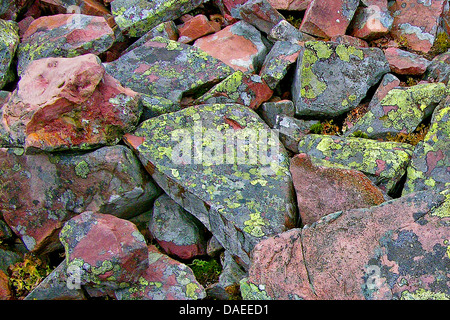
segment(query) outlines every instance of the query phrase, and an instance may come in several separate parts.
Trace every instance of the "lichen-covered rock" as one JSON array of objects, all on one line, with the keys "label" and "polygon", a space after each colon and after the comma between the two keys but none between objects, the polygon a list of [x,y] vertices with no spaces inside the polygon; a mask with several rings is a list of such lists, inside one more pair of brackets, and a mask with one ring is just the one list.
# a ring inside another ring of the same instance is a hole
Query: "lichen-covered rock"
[{"label": "lichen-covered rock", "polygon": [[411,162],[407,170],[407,179],[403,191],[403,195],[416,191],[433,189],[438,190],[450,187],[450,99],[447,97],[434,112],[429,130],[423,141],[418,144],[415,148]]},{"label": "lichen-covered rock", "polygon": [[194,42],[194,46],[199,48],[206,52],[210,55],[222,61],[233,69],[245,72],[257,73],[261,67],[268,50],[262,39],[261,33],[254,27],[250,24],[244,21],[240,21],[229,26],[214,34],[203,37]]},{"label": "lichen-covered rock", "polygon": [[295,113],[295,108],[293,102],[289,100],[282,100],[275,102],[269,102],[263,103],[259,109],[258,108],[258,113],[264,121],[268,124],[270,128],[274,128],[278,121],[277,118],[279,116],[283,116],[294,117]]},{"label": "lichen-covered rock", "polygon": [[165,252],[170,255],[174,255],[182,259],[187,260],[206,254],[206,237],[203,225],[192,215],[175,202],[167,195],[164,194],[155,200],[153,207],[152,215],[148,225],[149,230],[151,235],[158,243]]},{"label": "lichen-covered rock", "polygon": [[118,300],[195,300],[202,299],[206,297],[205,289],[196,279],[191,269],[187,266],[165,255],[160,253],[156,247],[150,245],[148,248],[148,267],[144,273],[135,284],[129,287],[115,291],[115,295]]},{"label": "lichen-covered rock", "polygon": [[159,194],[159,190],[154,184],[132,151],[123,146],[103,147],[90,153],[80,154],[45,154],[25,155],[23,149],[0,149],[0,183],[2,187],[2,192],[0,196],[0,209],[5,220],[12,229],[22,240],[28,250],[36,252],[49,252],[58,248],[60,244],[57,238],[57,233],[65,222],[76,214],[90,210],[103,213],[112,213],[122,218],[128,218],[148,210],[154,198]]},{"label": "lichen-covered rock", "polygon": [[295,153],[298,153],[298,145],[300,141],[306,134],[310,133],[310,129],[312,125],[319,123],[319,120],[305,120],[297,119],[292,116],[289,116],[281,114],[276,116],[276,121],[273,129],[277,130],[279,134],[280,140],[287,149]]},{"label": "lichen-covered rock", "polygon": [[273,91],[260,76],[243,72],[238,70],[218,84],[202,96],[195,100],[194,104],[238,103],[255,110],[263,103],[269,100],[273,96]]},{"label": "lichen-covered rock", "polygon": [[73,149],[87,150],[105,145],[113,145],[119,142],[123,134],[132,131],[136,127],[142,112],[142,108],[139,96],[136,92],[121,86],[119,82],[105,72],[100,60],[93,53],[73,58],[48,58],[35,61],[29,66],[19,82],[18,87],[0,111],[2,123],[3,146],[34,148],[50,151]]},{"label": "lichen-covered rock", "polygon": [[97,286],[113,290],[126,287],[136,282],[149,266],[147,242],[133,223],[116,217],[112,215],[89,212],[84,212],[66,222],[59,235],[61,242],[64,246],[67,269],[79,268],[80,285]]},{"label": "lichen-covered rock", "polygon": [[4,87],[7,83],[14,80],[14,74],[11,67],[16,50],[19,44],[19,29],[17,23],[0,19],[0,89]]},{"label": "lichen-covered rock", "polygon": [[183,94],[192,93],[212,86],[232,74],[233,70],[223,63],[198,48],[159,37],[156,37],[114,61],[106,65],[106,71],[120,81],[122,85],[140,93],[152,96],[158,96],[180,104]]},{"label": "lichen-covered rock", "polygon": [[430,63],[430,61],[417,54],[396,48],[390,47],[385,50],[385,56],[389,63],[392,72],[396,74],[403,75],[420,75],[424,74],[427,68]]},{"label": "lichen-covered rock", "polygon": [[247,0],[240,8],[240,15],[241,19],[251,24],[264,33],[269,34],[272,28],[276,25],[285,18],[274,8],[272,6],[268,0]]},{"label": "lichen-covered rock", "polygon": [[397,88],[390,90],[380,102],[375,104],[371,104],[367,113],[360,119],[355,124],[345,135],[349,136],[357,132],[366,134],[368,138],[384,139],[389,135],[394,136],[399,133],[410,134],[416,129],[423,120],[430,116],[435,108],[443,98],[447,96],[448,92],[444,83],[426,83],[406,88]]},{"label": "lichen-covered rock", "polygon": [[278,138],[253,110],[238,104],[202,105],[188,108],[145,121],[135,132],[124,137],[125,142],[133,148],[148,171],[165,192],[186,210],[198,218],[233,256],[237,257],[244,267],[248,265],[250,252],[255,244],[263,238],[295,226],[296,219],[293,189],[286,152],[279,142]]},{"label": "lichen-covered rock", "polygon": [[327,1],[321,0],[312,0],[305,14],[300,27],[300,31],[315,36],[323,38],[329,38],[337,35],[341,35],[345,34],[359,4],[359,0],[331,0]]},{"label": "lichen-covered rock", "polygon": [[381,204],[385,201],[383,194],[364,174],[356,170],[352,170],[326,167],[313,164],[308,155],[304,154],[297,154],[291,161],[290,169],[297,195],[297,204],[302,223],[303,225],[312,224],[328,214],[344,210],[360,208],[367,208]]},{"label": "lichen-covered rock", "polygon": [[37,19],[32,22],[23,36],[18,49],[18,73],[20,77],[31,62],[40,59],[50,57],[61,57],[70,58],[90,53],[97,55],[107,51],[113,44],[115,40],[114,32],[108,24],[104,17],[92,16],[76,14],[58,14],[60,15],[46,16]]},{"label": "lichen-covered rock", "polygon": [[54,14],[59,14],[72,13],[88,15],[95,16],[103,16],[109,23],[111,27],[114,27],[115,23],[113,18],[110,12],[100,1],[94,0],[43,0],[39,2],[39,7],[45,11]]},{"label": "lichen-covered rock", "polygon": [[438,211],[445,206],[445,195],[430,190],[416,193],[369,208],[356,209],[330,214],[307,228],[291,230],[260,242],[255,248],[248,279],[242,282],[241,289],[244,298],[274,299],[343,300],[430,299],[450,299],[448,267],[450,262],[449,249],[449,218],[439,216]]},{"label": "lichen-covered rock", "polygon": [[450,50],[444,53],[436,56],[429,64],[424,76],[424,80],[432,82],[442,82],[446,84],[448,83],[450,76]]},{"label": "lichen-covered rock", "polygon": [[140,37],[153,28],[161,23],[174,20],[193,10],[203,3],[205,0],[151,0],[116,0],[111,3],[111,10],[116,22],[123,34],[127,35],[129,37]]},{"label": "lichen-covered rock", "polygon": [[349,28],[349,32],[352,36],[357,37],[363,39],[369,40],[378,38],[389,33],[393,23],[393,18],[391,14],[386,5],[381,7],[377,5],[370,5],[367,7],[359,7],[355,13],[352,23]]},{"label": "lichen-covered rock", "polygon": [[310,156],[313,164],[318,165],[358,170],[367,175],[380,189],[389,194],[395,191],[395,187],[405,173],[408,165],[411,159],[414,147],[408,144],[393,142],[381,142],[373,140],[361,138],[348,138],[310,134],[304,137],[299,144],[299,153],[305,153]]},{"label": "lichen-covered rock", "polygon": [[305,43],[305,48],[298,58],[295,76],[292,86],[293,99],[296,106],[296,114],[300,116],[337,116],[355,108],[365,96],[370,87],[378,83],[384,74],[390,71],[389,65],[381,49],[375,48],[360,48],[331,42],[317,41],[310,41]]}]

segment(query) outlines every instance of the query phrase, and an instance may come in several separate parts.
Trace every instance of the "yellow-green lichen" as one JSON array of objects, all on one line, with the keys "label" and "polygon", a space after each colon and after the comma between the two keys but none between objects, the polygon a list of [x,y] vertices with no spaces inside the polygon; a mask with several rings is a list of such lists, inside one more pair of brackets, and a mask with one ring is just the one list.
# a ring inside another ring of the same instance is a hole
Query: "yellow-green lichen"
[{"label": "yellow-green lichen", "polygon": [[405,291],[404,290],[401,294],[401,300],[450,300],[450,295],[449,295],[445,293],[437,292],[433,292],[433,291],[420,288],[413,292]]},{"label": "yellow-green lichen", "polygon": [[85,160],[81,161],[75,166],[75,174],[80,177],[84,179],[86,179],[89,173],[90,173],[89,165]]}]

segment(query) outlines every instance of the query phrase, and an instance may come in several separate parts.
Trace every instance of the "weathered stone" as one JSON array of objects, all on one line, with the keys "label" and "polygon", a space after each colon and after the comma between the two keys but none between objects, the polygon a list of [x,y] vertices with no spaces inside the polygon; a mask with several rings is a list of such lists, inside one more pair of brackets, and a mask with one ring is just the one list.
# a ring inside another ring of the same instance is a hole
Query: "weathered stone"
[{"label": "weathered stone", "polygon": [[282,20],[273,27],[268,35],[268,39],[274,42],[279,41],[288,41],[293,43],[297,43],[312,40],[314,40],[314,38],[300,31],[287,21],[286,20]]},{"label": "weathered stone", "polygon": [[420,75],[424,74],[427,68],[430,63],[430,61],[417,54],[402,50],[394,47],[390,47],[384,51],[392,72],[396,74],[403,75]]},{"label": "weathered stone", "polygon": [[394,136],[399,133],[409,134],[413,132],[419,125],[425,119],[431,115],[434,109],[445,96],[449,94],[444,83],[426,83],[404,88],[395,88],[389,91],[381,101],[371,104],[367,113],[355,123],[353,127],[345,133],[345,136],[349,136],[357,132],[366,134],[368,138],[385,139],[389,136]]},{"label": "weathered stone", "polygon": [[261,67],[268,50],[263,41],[260,33],[256,28],[244,21],[240,21],[230,26],[229,26],[214,34],[203,37],[195,41],[194,46],[199,48],[236,70],[252,72],[257,73]]},{"label": "weathered stone", "polygon": [[310,4],[312,0],[268,0],[271,5],[276,9],[278,10],[295,11],[303,11],[307,9]]},{"label": "weathered stone", "polygon": [[447,96],[433,113],[433,115],[430,128],[423,141],[418,144],[415,148],[411,162],[407,170],[407,179],[403,191],[404,195],[415,191],[426,190],[437,190],[450,187],[450,100]]},{"label": "weathered stone", "polygon": [[62,57],[69,58],[90,53],[97,55],[107,51],[113,44],[115,40],[114,32],[103,17],[74,14],[61,14],[57,15],[41,17],[33,21],[24,35],[18,49],[18,73],[20,77],[31,62],[40,59],[50,57]]},{"label": "weathered stone", "polygon": [[277,41],[272,48],[266,58],[261,68],[260,75],[262,78],[273,91],[277,86],[284,78],[292,65],[296,62],[299,55],[303,47],[297,44],[286,41]]},{"label": "weathered stone", "polygon": [[419,51],[426,53],[430,51],[435,41],[439,22],[439,17],[444,13],[447,0],[426,1],[404,0],[396,0],[390,9],[394,18],[391,34],[398,42],[412,50]]},{"label": "weathered stone", "polygon": [[46,11],[50,12],[54,15],[59,14],[72,13],[77,14],[81,14],[93,16],[102,16],[108,21],[110,26],[114,27],[115,23],[113,18],[109,10],[102,4],[96,0],[39,0],[39,6]]},{"label": "weathered stone", "polygon": [[23,260],[22,256],[17,253],[13,251],[5,250],[0,248],[0,271],[2,271],[7,274],[9,266],[14,265],[14,264]]},{"label": "weathered stone", "polygon": [[277,10],[273,8],[269,1],[265,0],[247,0],[240,8],[240,13],[241,19],[251,24],[264,33],[269,34],[273,27],[278,24],[282,20],[284,20],[284,18]]},{"label": "weathered stone", "polygon": [[328,215],[315,224],[303,229],[294,229],[262,241],[255,248],[248,279],[240,283],[244,299],[254,298],[265,299],[350,300],[423,299],[450,299],[448,267],[450,257],[448,256],[449,218],[438,216],[438,211],[445,206],[445,195],[434,192],[423,191],[393,200],[374,207],[349,210]]},{"label": "weathered stone", "polygon": [[84,212],[66,222],[60,233],[60,241],[64,244],[67,269],[79,268],[81,285],[96,286],[104,287],[113,290],[130,286],[131,284],[136,282],[149,266],[147,243],[135,226],[130,222],[108,214],[102,214],[90,212]]},{"label": "weathered stone", "polygon": [[9,279],[7,275],[1,270],[0,271],[0,300],[10,300],[13,296],[9,283]]},{"label": "weathered stone", "polygon": [[192,215],[175,202],[167,195],[164,194],[155,200],[153,208],[153,213],[148,226],[150,232],[152,236],[166,253],[170,255],[174,255],[181,259],[187,260],[206,254],[206,239],[203,225]]},{"label": "weathered stone", "polygon": [[320,122],[316,120],[309,120],[309,121],[297,119],[293,117],[284,115],[277,115],[275,124],[273,129],[277,130],[280,136],[280,140],[287,149],[295,153],[298,153],[298,145],[300,141],[304,136],[310,132],[311,126]]},{"label": "weathered stone", "polygon": [[448,51],[435,57],[429,64],[424,76],[424,80],[432,82],[442,82],[448,84],[450,76],[450,51]]},{"label": "weathered stone", "polygon": [[264,121],[268,124],[270,128],[274,128],[277,122],[277,115],[283,115],[291,117],[294,117],[295,113],[295,108],[293,102],[289,100],[282,100],[275,102],[269,102],[263,103],[261,107],[258,109],[258,113]]},{"label": "weathered stone", "polygon": [[41,59],[33,62],[22,77],[16,90],[0,111],[5,137],[2,142],[4,146],[34,148],[50,151],[73,149],[90,149],[105,145],[113,145],[119,142],[123,134],[132,131],[138,123],[142,111],[139,96],[136,92],[122,87],[118,81],[106,74],[100,60],[95,55],[90,54],[74,58],[51,58]]},{"label": "weathered stone", "polygon": [[74,215],[89,210],[104,213],[112,213],[122,218],[128,218],[148,210],[159,191],[141,165],[139,161],[129,149],[123,146],[115,146],[102,148],[86,154],[47,154],[25,155],[23,149],[0,149],[0,157],[2,193],[0,197],[0,208],[5,220],[15,233],[21,238],[28,250],[38,252],[49,252],[61,247],[56,235],[64,223]]},{"label": "weathered stone", "polygon": [[215,4],[219,7],[220,10],[223,15],[229,15],[233,18],[237,19],[241,19],[240,12],[240,8],[249,0],[214,0]]},{"label": "weathered stone", "polygon": [[135,132],[124,137],[125,142],[133,148],[148,171],[169,196],[201,221],[230,253],[239,259],[244,267],[248,265],[250,252],[254,245],[263,238],[295,226],[296,218],[293,200],[293,188],[288,166],[288,157],[276,136],[254,111],[244,106],[236,104],[220,105],[195,106],[145,121]]},{"label": "weathered stone", "polygon": [[367,7],[359,7],[356,12],[354,17],[352,23],[349,28],[349,32],[352,36],[364,39],[370,40],[375,39],[388,34],[392,26],[393,22],[393,18],[390,13],[390,12],[386,6],[380,8],[379,6],[375,5],[371,5]]},{"label": "weathered stone", "polygon": [[213,87],[213,88],[195,101],[194,104],[237,103],[241,104],[255,110],[263,103],[267,101],[272,97],[273,93],[272,89],[264,81],[261,76],[242,72],[238,70],[221,82]]},{"label": "weathered stone", "polygon": [[149,266],[144,273],[135,284],[128,288],[121,289],[115,291],[115,295],[118,300],[193,300],[202,299],[206,297],[205,291],[202,285],[198,283],[191,269],[187,266],[162,254],[153,246],[148,246],[148,262]]},{"label": "weathered stone", "polygon": [[330,41],[349,46],[365,48],[369,48],[369,44],[364,40],[348,35],[339,35],[337,36],[331,37]]},{"label": "weathered stone", "polygon": [[179,37],[178,41],[184,43],[188,43],[192,42],[197,39],[207,35],[213,33],[217,32],[221,30],[221,25],[213,21],[209,21],[205,15],[200,14],[187,21],[183,25],[178,28],[179,33]]},{"label": "weathered stone", "polygon": [[361,138],[346,138],[334,136],[314,135],[311,134],[304,137],[299,144],[299,153],[307,153],[311,158],[313,164],[318,165],[348,169],[354,169],[362,172],[368,176],[382,191],[388,194],[394,192],[397,184],[405,173],[408,165],[411,159],[414,147],[408,144],[393,142],[381,142],[373,140]]},{"label": "weathered stone", "polygon": [[14,80],[15,77],[11,67],[16,50],[19,44],[19,31],[17,23],[0,19],[0,89],[4,87],[8,83]]},{"label": "weathered stone", "polygon": [[312,0],[305,14],[300,27],[300,31],[317,37],[328,38],[338,35],[344,35],[352,19],[359,4],[359,0],[330,0],[326,1],[322,0]]},{"label": "weathered stone", "polygon": [[130,37],[140,37],[161,23],[174,20],[193,10],[203,3],[205,0],[151,0],[116,0],[111,3],[111,11],[117,24],[123,33],[124,34]]},{"label": "weathered stone", "polygon": [[183,94],[191,93],[211,87],[233,73],[232,69],[203,51],[195,47],[159,37],[149,41],[121,57],[117,60],[106,65],[106,71],[120,81],[122,85],[140,93],[152,96],[158,96],[180,104]]},{"label": "weathered stone", "polygon": [[359,48],[331,42],[315,41],[305,42],[305,49],[298,58],[295,77],[292,87],[293,100],[296,106],[296,115],[303,116],[338,116],[355,108],[365,96],[369,88],[377,84],[384,74],[390,71],[389,65],[381,49],[375,48]]},{"label": "weathered stone", "polygon": [[308,155],[304,154],[297,154],[291,161],[290,169],[297,195],[297,204],[302,223],[303,225],[312,224],[328,214],[345,210],[361,208],[367,208],[381,204],[385,201],[383,194],[364,174],[356,170],[352,170],[326,167],[318,165],[314,165]]}]

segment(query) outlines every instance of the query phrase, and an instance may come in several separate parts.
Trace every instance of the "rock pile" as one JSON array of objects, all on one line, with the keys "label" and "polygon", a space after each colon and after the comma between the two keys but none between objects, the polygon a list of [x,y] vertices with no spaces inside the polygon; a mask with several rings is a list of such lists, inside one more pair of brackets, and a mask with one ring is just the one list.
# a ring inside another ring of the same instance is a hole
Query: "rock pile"
[{"label": "rock pile", "polygon": [[[178,1],[122,0],[0,0],[0,187],[0,299],[202,299],[207,298],[290,299],[450,299],[450,50],[450,1],[369,0],[182,0]],[[19,294],[13,273],[30,254],[46,262],[50,273]],[[223,264],[208,277],[195,270],[211,262]]]}]

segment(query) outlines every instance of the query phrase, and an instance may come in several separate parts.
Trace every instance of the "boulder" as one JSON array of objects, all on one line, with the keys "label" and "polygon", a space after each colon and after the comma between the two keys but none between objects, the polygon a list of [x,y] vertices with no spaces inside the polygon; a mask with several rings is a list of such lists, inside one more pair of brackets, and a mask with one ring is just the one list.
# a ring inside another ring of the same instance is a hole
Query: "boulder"
[{"label": "boulder", "polygon": [[450,51],[441,54],[432,59],[428,66],[424,76],[424,81],[437,82],[442,82],[448,84],[450,76]]},{"label": "boulder", "polygon": [[20,40],[19,39],[19,29],[17,23],[10,21],[0,19],[0,85],[0,90],[8,83],[14,80],[15,76],[12,67],[12,63],[15,56],[16,50],[18,48]]},{"label": "boulder", "polygon": [[296,219],[293,189],[286,152],[279,142],[278,138],[255,112],[244,106],[236,104],[216,104],[195,106],[147,120],[134,133],[124,136],[125,143],[135,151],[150,174],[171,198],[200,220],[219,241],[245,267],[249,261],[249,254],[254,245],[265,237],[295,226]]},{"label": "boulder", "polygon": [[389,47],[384,51],[392,72],[396,74],[403,75],[410,75],[419,76],[424,74],[428,67],[430,63],[430,61],[417,54],[402,50],[398,48],[393,47]]}]

